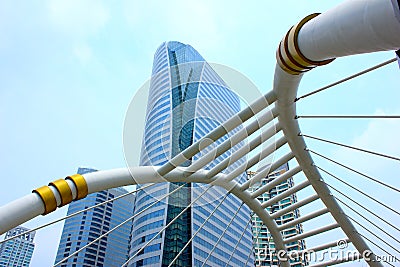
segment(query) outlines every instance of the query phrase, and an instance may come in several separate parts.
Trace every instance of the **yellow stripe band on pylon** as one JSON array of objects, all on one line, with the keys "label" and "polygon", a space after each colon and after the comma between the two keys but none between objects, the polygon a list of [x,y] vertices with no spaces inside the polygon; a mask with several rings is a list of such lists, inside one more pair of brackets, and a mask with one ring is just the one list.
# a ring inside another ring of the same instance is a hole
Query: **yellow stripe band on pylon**
[{"label": "yellow stripe band on pylon", "polygon": [[53,192],[50,188],[49,186],[43,186],[41,187],[36,189],[32,191],[32,193],[36,193],[39,195],[43,202],[45,207],[45,212],[41,215],[45,215],[57,209],[57,204],[55,196]]},{"label": "yellow stripe band on pylon", "polygon": [[289,30],[283,39],[280,43],[278,48],[276,54],[277,61],[280,67],[286,72],[293,75],[298,75],[302,73],[306,72],[318,66],[325,65],[333,61],[335,59],[330,59],[322,61],[314,61],[307,58],[303,55],[299,48],[298,41],[298,36],[301,28],[309,21],[319,15],[319,13],[315,13],[310,15],[309,15],[303,19]]},{"label": "yellow stripe band on pylon", "polygon": [[61,203],[60,207],[70,203],[72,202],[73,198],[71,189],[68,183],[64,179],[60,179],[49,183],[49,186],[54,186],[57,190],[59,193],[61,197]]},{"label": "yellow stripe band on pylon", "polygon": [[77,196],[74,200],[78,200],[86,197],[88,193],[88,187],[86,182],[83,176],[79,174],[76,174],[66,177],[66,180],[71,180],[74,184],[76,186],[77,192]]}]

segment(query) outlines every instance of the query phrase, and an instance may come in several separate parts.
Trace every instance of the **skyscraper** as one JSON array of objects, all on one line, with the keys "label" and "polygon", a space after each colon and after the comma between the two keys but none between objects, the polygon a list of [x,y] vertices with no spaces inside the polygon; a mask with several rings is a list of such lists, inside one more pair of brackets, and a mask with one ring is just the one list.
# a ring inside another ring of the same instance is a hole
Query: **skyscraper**
[{"label": "skyscraper", "polygon": [[[134,196],[130,195],[124,197],[81,213],[65,220],[55,262],[55,264],[67,257],[71,254],[132,216],[133,210]],[[59,266],[117,266],[121,266],[127,259],[129,248],[129,238],[132,222],[125,224],[109,234],[105,237],[91,245],[63,263]],[[84,199],[74,202],[69,205],[67,215],[77,212],[127,193],[125,189],[119,188],[115,188],[94,193],[89,195]],[[86,168],[79,168],[77,173],[82,174],[96,171],[97,170]]]},{"label": "skyscraper", "polygon": [[[147,107],[146,121],[141,154],[140,165],[158,166],[163,164],[201,138],[240,110],[240,100],[196,50],[190,46],[177,42],[166,42],[161,45],[155,53]],[[253,263],[251,227],[247,227],[250,221],[250,210],[233,195],[229,195],[212,217],[199,232],[173,266],[219,266],[229,262],[228,266],[251,266]],[[135,204],[135,214],[141,211],[157,199],[183,184],[184,187],[167,198],[135,218],[133,225],[130,256],[135,255],[146,242],[152,238],[166,225],[170,222],[189,204],[209,187],[201,184],[163,183],[138,192]],[[130,262],[131,266],[168,266],[219,203],[226,192],[222,189],[211,188],[191,207]],[[229,156],[231,152],[226,152],[204,168],[211,168]],[[182,166],[187,167],[197,160],[199,155],[185,161]],[[227,171],[241,165],[243,159],[228,167]],[[232,217],[237,211],[237,215],[230,226],[229,223]],[[236,179],[245,180],[244,174]],[[218,145],[228,137],[218,140]],[[238,242],[244,231],[241,242]],[[221,240],[216,244],[221,235]]]},{"label": "skyscraper", "polygon": [[[17,266],[29,266],[31,260],[35,245],[33,241],[35,236],[35,231],[21,235],[21,236],[10,240],[5,242],[0,245],[0,267]],[[9,238],[28,231],[29,229],[19,226],[8,231],[5,236],[5,239]]]},{"label": "skyscraper", "polygon": [[[252,217],[254,242],[255,258],[256,267],[278,266],[278,261],[276,256],[274,256],[275,248],[274,241],[268,229],[257,215],[253,214]],[[268,191],[256,198],[262,203],[267,201],[293,187],[294,184],[292,176],[289,179],[272,188]],[[270,207],[267,208],[268,212],[272,214],[298,201],[295,194],[292,194],[275,203]],[[261,181],[261,185],[255,185],[251,187],[251,191],[254,191],[261,186],[271,182],[276,178],[289,170],[288,164],[286,163]],[[284,224],[300,217],[300,213],[298,209],[294,209],[294,210],[276,219],[278,225]],[[288,238],[303,232],[302,224],[296,224],[284,230],[282,233],[283,238]],[[305,241],[301,238],[300,240],[287,244],[288,251],[296,250],[300,251],[305,249]],[[306,265],[306,259],[299,257],[295,260],[290,262],[292,267],[301,267]],[[249,179],[256,174],[255,172],[248,172]]]}]

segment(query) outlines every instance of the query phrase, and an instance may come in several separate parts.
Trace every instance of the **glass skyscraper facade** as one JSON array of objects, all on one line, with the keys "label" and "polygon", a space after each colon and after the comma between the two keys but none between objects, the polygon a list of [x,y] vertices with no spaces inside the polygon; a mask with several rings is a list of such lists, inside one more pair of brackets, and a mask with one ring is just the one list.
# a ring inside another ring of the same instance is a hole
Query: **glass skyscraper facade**
[{"label": "glass skyscraper facade", "polygon": [[[279,266],[278,260],[274,253],[275,251],[275,244],[270,232],[259,217],[255,213],[252,217],[255,255],[255,266],[262,267]],[[265,202],[282,193],[294,186],[294,182],[292,176],[290,178],[257,197],[257,198],[261,203]],[[289,206],[297,202],[296,194],[292,194],[275,203],[271,207],[267,207],[268,212],[272,214]],[[269,175],[261,181],[261,185],[251,187],[251,191],[256,191],[259,187],[271,182],[276,178],[289,170],[288,164],[285,164]],[[300,213],[298,209],[294,209],[294,210],[276,219],[278,225],[284,224],[300,217]],[[303,233],[302,224],[297,224],[284,230],[282,233],[284,239]],[[294,250],[301,251],[306,248],[304,239],[297,240],[286,245],[289,252]],[[307,259],[299,257],[294,260],[291,260],[290,265],[293,267],[301,267],[306,265]],[[249,179],[255,175],[255,172],[248,172]]]},{"label": "glass skyscraper facade", "polygon": [[[134,195],[129,195],[119,199],[83,212],[65,220],[55,262],[57,263],[121,223],[133,215],[132,207],[134,202]],[[132,222],[128,222],[98,241],[84,249],[76,255],[59,265],[60,266],[69,266],[73,267],[84,266],[90,267],[95,266],[112,266],[119,267],[128,259],[129,243],[129,237],[132,225]],[[119,188],[115,188],[94,193],[89,195],[84,199],[73,202],[69,205],[67,215],[77,212],[127,193],[125,189]],[[97,171],[89,168],[79,168],[77,173],[82,174]]]},{"label": "glass skyscraper facade", "polygon": [[[21,235],[21,236],[10,240],[5,242],[0,245],[0,267],[19,266],[29,266],[31,260],[35,245],[34,243],[35,231]],[[19,226],[8,231],[5,236],[5,239],[15,236],[19,234],[27,232],[29,229]]]},{"label": "glass skyscraper facade", "polygon": [[[141,153],[140,166],[160,166],[214,129],[240,110],[240,101],[238,97],[195,49],[190,46],[177,42],[165,42],[155,52],[148,101],[145,128]],[[252,239],[251,227],[247,227],[251,219],[249,208],[241,203],[235,196],[229,195],[207,223],[202,228],[175,263],[174,266],[207,266],[238,266],[253,266]],[[133,223],[130,257],[132,256],[188,205],[209,187],[201,184],[162,183],[138,192],[135,204],[135,214],[146,208],[157,199],[181,185],[186,186],[136,217]],[[212,188],[205,193],[192,207],[188,209],[170,226],[130,262],[130,266],[168,266],[219,203],[226,192],[219,188]],[[238,144],[234,150],[223,154],[203,168],[209,169],[228,157],[243,144]],[[183,163],[181,167],[188,167],[199,158],[199,154]],[[244,160],[240,160],[226,169],[228,171],[239,166]],[[232,224],[225,230],[236,210],[239,210]],[[237,178],[242,182],[247,178],[244,174]],[[221,234],[222,237],[215,249],[213,249]],[[217,141],[217,145],[224,141],[226,137]],[[238,242],[244,231],[241,242]]]}]

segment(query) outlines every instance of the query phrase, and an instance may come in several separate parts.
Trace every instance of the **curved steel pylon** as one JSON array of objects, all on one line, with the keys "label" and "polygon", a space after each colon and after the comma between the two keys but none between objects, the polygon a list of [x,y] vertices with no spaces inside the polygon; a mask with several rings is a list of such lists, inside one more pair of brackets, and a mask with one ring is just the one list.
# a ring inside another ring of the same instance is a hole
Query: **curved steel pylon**
[{"label": "curved steel pylon", "polygon": [[[324,182],[318,169],[314,164],[303,137],[296,119],[296,99],[298,86],[304,73],[318,66],[328,64],[336,58],[350,55],[380,51],[397,50],[400,46],[400,11],[397,0],[374,0],[356,1],[350,0],[322,14],[311,14],[290,29],[280,44],[277,51],[277,62],[273,89],[262,97],[162,166],[156,167],[144,167],[124,168],[70,176],[63,180],[58,180],[35,190],[31,194],[8,204],[0,208],[0,234],[39,215],[49,213],[60,207],[94,192],[126,185],[167,182],[192,182],[209,184],[222,187],[242,200],[251,210],[257,214],[268,228],[274,240],[277,251],[284,252],[280,255],[282,266],[289,266],[287,244],[294,241],[334,229],[340,228],[357,250],[371,266],[382,266],[373,253],[365,255],[370,249],[365,240],[358,232],[330,191],[328,185]],[[282,232],[289,224],[278,225],[274,219],[295,209],[317,200],[323,201],[325,208],[296,219],[296,223],[309,221],[323,214],[330,214],[335,223],[289,238],[284,239]],[[258,196],[267,191],[273,186],[300,172],[304,173],[308,180],[291,188],[289,193],[295,193],[305,188],[312,188],[314,194],[274,214],[270,214],[266,208],[285,197],[281,195],[262,203],[257,200]],[[265,169],[243,184],[237,184],[234,179],[240,174],[282,146],[289,146],[290,152],[275,161],[270,168]],[[202,169],[208,163],[274,120],[275,124],[236,153],[234,158],[207,171]],[[210,145],[243,123],[252,119],[256,119],[223,143],[204,155],[189,168],[178,167],[186,161],[205,149],[205,144]],[[253,192],[248,189],[252,185],[291,159],[296,159],[298,165],[280,176],[271,184],[266,184]],[[246,164],[227,174],[221,172],[240,157],[245,156],[262,143],[270,139],[277,133],[284,135],[263,149],[259,155],[252,157]],[[351,257],[313,265],[318,266],[331,265],[356,259]],[[312,249],[320,250],[336,246],[335,241]],[[270,113],[267,107],[274,107]]]}]

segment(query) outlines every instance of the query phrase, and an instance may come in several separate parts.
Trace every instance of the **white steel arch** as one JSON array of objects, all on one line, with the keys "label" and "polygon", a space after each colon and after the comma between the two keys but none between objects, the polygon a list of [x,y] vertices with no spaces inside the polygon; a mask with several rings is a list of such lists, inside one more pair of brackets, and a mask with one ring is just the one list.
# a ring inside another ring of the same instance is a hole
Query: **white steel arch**
[{"label": "white steel arch", "polygon": [[[222,187],[239,198],[260,217],[273,236],[277,250],[285,253],[281,257],[286,258],[287,249],[285,245],[293,241],[340,227],[361,255],[370,248],[349,220],[323,180],[310,155],[296,119],[296,101],[297,90],[303,73],[317,66],[328,64],[337,57],[381,51],[396,50],[400,47],[400,12],[398,0],[370,0],[358,1],[350,0],[322,14],[313,14],[308,16],[292,28],[283,39],[277,51],[277,64],[275,73],[273,90],[256,101],[164,165],[159,167],[141,167],[117,169],[70,176],[63,180],[58,180],[35,190],[31,194],[8,204],[0,208],[0,234],[39,215],[48,213],[75,200],[83,198],[88,194],[110,188],[135,184],[170,182],[191,182],[211,184]],[[233,179],[243,171],[243,167],[226,174],[221,173],[231,162],[216,166],[207,172],[201,168],[276,117],[278,122],[256,141],[239,152],[244,155],[278,132],[283,131],[283,136],[267,147],[257,157],[253,157],[243,166],[246,170],[281,146],[286,145],[290,146],[290,152],[274,162],[270,168],[262,171],[244,184],[236,184]],[[297,223],[310,220],[322,214],[330,213],[336,223],[287,239],[283,238],[281,232],[287,225],[278,225],[274,219],[284,213],[319,199],[326,208],[296,219]],[[269,214],[266,208],[283,197],[279,195],[264,203],[258,202],[257,197],[268,189],[301,171],[308,177],[306,181],[293,187],[287,194],[296,192],[310,186],[314,189],[315,194],[294,204],[275,214]],[[253,119],[256,114],[261,114],[260,120],[250,124],[231,138],[230,142],[225,142],[204,156],[193,165],[187,168],[182,168],[178,166],[204,149],[205,142],[208,146],[244,122]],[[277,178],[273,183],[265,185],[252,193],[248,189],[250,185],[293,158],[298,162],[298,166]],[[370,266],[382,266],[372,254],[364,257]],[[353,259],[349,258],[313,265],[318,266],[332,265]],[[333,242],[314,248],[319,250],[337,245]],[[275,106],[272,112],[263,112],[271,104]],[[289,266],[289,262],[281,260],[282,266]],[[213,152],[215,157],[209,157]]]}]

